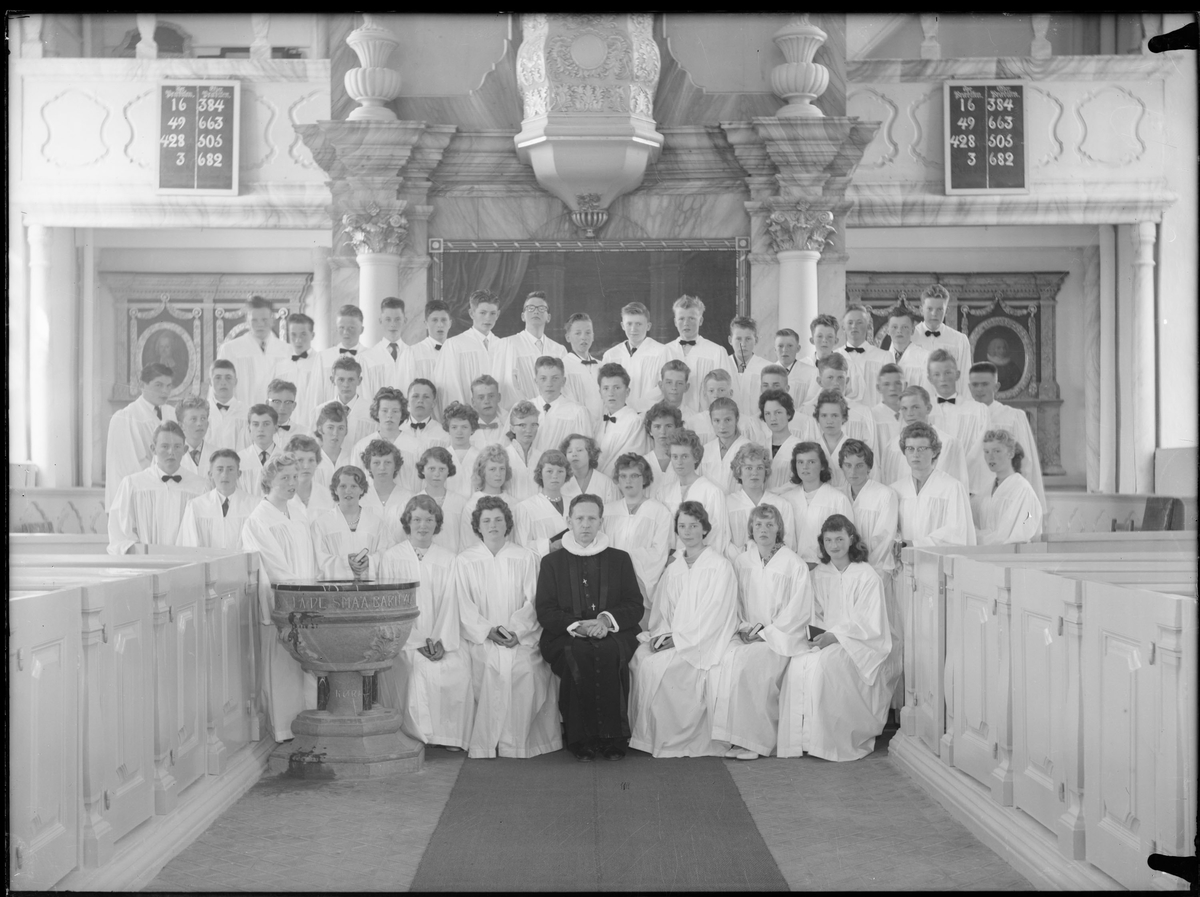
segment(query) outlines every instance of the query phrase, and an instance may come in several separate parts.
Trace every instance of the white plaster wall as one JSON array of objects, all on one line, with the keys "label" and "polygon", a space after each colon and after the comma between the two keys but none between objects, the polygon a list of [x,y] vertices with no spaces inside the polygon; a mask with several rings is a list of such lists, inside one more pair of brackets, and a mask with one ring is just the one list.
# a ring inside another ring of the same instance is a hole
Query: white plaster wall
[{"label": "white plaster wall", "polygon": [[1083,364],[1084,300],[1083,289],[1084,247],[1096,244],[1096,228],[1085,226],[1052,226],[1042,227],[874,228],[847,229],[848,271],[933,271],[951,273],[1039,271],[1068,271],[1068,276],[1059,292],[1056,322],[1056,376],[1063,402],[1061,413],[1061,459],[1067,475],[1048,479],[1048,484],[1058,487],[1083,488],[1086,484],[1086,454]]}]

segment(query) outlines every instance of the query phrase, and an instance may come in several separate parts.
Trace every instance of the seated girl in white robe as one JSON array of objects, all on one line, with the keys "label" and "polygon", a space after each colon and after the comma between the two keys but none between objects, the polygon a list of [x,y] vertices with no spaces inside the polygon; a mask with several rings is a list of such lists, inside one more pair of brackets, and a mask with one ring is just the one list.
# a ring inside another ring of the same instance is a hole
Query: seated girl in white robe
[{"label": "seated girl in white robe", "polygon": [[573,432],[562,440],[558,448],[570,464],[567,480],[562,489],[563,498],[568,502],[577,495],[590,494],[598,496],[606,504],[620,500],[621,494],[612,479],[600,472],[599,468],[600,451],[599,444],[590,436]]},{"label": "seated girl in white robe", "polygon": [[209,473],[215,485],[214,489],[189,501],[185,508],[176,543],[180,546],[223,549],[241,551],[241,531],[246,520],[262,497],[253,498],[239,487],[240,461],[238,454],[231,449],[217,449],[209,458]]},{"label": "seated girl in white robe", "polygon": [[360,500],[361,505],[379,515],[383,520],[391,545],[403,541],[406,537],[400,524],[399,519],[412,494],[397,483],[397,474],[404,464],[402,453],[396,445],[384,439],[374,439],[362,451],[358,460],[370,479],[370,486]]},{"label": "seated girl in white robe", "polygon": [[797,530],[797,553],[811,566],[820,560],[818,536],[825,519],[834,513],[852,517],[852,507],[846,495],[831,485],[832,471],[823,448],[816,442],[799,442],[793,447],[791,462],[793,487],[782,492],[782,497],[791,505]]},{"label": "seated girl in white robe", "polygon": [[[537,493],[537,486],[533,479],[532,471],[541,453],[533,448],[540,428],[540,417],[537,407],[528,401],[520,401],[514,405],[509,414],[509,426],[506,443],[500,443],[506,450],[509,460],[511,485],[507,488],[517,503]],[[468,495],[473,495],[479,488],[472,480],[472,490]],[[462,544],[473,544],[468,541]]]},{"label": "seated girl in white robe", "polygon": [[[434,536],[434,543],[454,554],[464,547],[461,541],[461,525],[468,498],[449,488],[449,481],[456,471],[456,466],[450,450],[441,446],[431,446],[424,451],[416,463],[417,481],[420,486],[417,495],[428,495],[441,508],[443,521],[441,531]],[[466,473],[468,481],[472,475],[474,460],[471,468]],[[472,457],[479,456],[477,451]]]},{"label": "seated girl in white robe", "polygon": [[303,710],[315,710],[317,706],[317,676],[303,669],[285,647],[270,616],[273,605],[272,583],[293,580],[315,582],[317,578],[316,558],[308,525],[291,513],[289,502],[295,495],[298,473],[295,455],[282,453],[269,460],[260,477],[264,496],[247,519],[242,535],[242,550],[258,552],[260,557],[257,616],[259,633],[260,697],[277,743],[293,738],[291,727],[296,716]]},{"label": "seated girl in white robe", "polygon": [[435,543],[435,536],[444,523],[441,507],[427,494],[412,497],[399,518],[407,540],[388,548],[380,557],[376,579],[388,583],[418,582],[416,601],[419,613],[408,639],[391,669],[379,674],[381,696],[385,706],[402,710],[404,731],[421,742],[459,750],[467,749],[475,708],[470,654],[460,638],[460,605],[453,587],[454,554]]},{"label": "seated girl in white robe", "polygon": [[[479,542],[479,536],[473,527],[472,515],[480,499],[486,496],[502,497],[510,510],[518,504],[518,500],[510,492],[513,475],[513,470],[509,463],[509,453],[498,444],[491,444],[484,447],[477,458],[472,472],[473,494],[464,505],[459,525],[459,545],[461,550],[473,547]],[[505,539],[510,542],[515,541],[515,525]]]},{"label": "seated girl in white robe", "polygon": [[337,503],[333,511],[318,516],[310,522],[319,575],[324,579],[374,579],[379,557],[392,543],[383,519],[377,512],[360,504],[360,498],[369,489],[366,475],[357,466],[344,466],[335,471],[331,492]]},{"label": "seated girl in white robe", "polygon": [[893,641],[880,578],[867,561],[867,550],[851,521],[841,514],[827,518],[821,529],[822,562],[813,572],[814,610],[811,649],[791,659],[781,689],[777,756],[798,757],[805,753],[833,761],[855,760],[870,754],[885,725],[890,701],[902,661]]},{"label": "seated girl in white robe", "polygon": [[647,496],[648,489],[654,480],[653,468],[643,455],[627,452],[616,459],[615,472],[622,499],[605,505],[603,526],[612,546],[628,553],[631,557],[645,609],[643,620],[647,619],[654,594],[667,563],[672,525],[671,513],[661,503]]},{"label": "seated girl in white robe", "polygon": [[719,548],[704,545],[704,538],[712,528],[706,508],[697,501],[685,501],[679,506],[673,522],[681,554],[667,567],[654,600],[648,630],[637,634],[641,644],[629,663],[632,682],[629,706],[632,732],[630,746],[658,757],[723,756],[727,747],[713,740],[713,714],[721,664],[737,625],[736,579],[732,566]]},{"label": "seated girl in white robe", "polygon": [[1041,534],[1043,508],[1032,485],[1019,473],[1024,455],[1023,448],[1006,429],[993,429],[986,432],[983,439],[983,455],[989,470],[996,476],[989,493],[971,497],[979,545],[1031,542]]},{"label": "seated girl in white robe", "polygon": [[664,401],[660,401],[650,407],[644,416],[643,423],[650,445],[649,449],[641,456],[646,459],[653,475],[653,482],[647,486],[649,497],[661,502],[663,492],[678,480],[670,460],[670,448],[668,442],[673,433],[683,427],[683,417],[680,409]]},{"label": "seated girl in white robe", "polygon": [[751,510],[763,504],[775,507],[781,515],[785,546],[796,551],[796,528],[791,504],[779,495],[767,489],[767,482],[770,475],[771,459],[769,450],[757,443],[747,443],[740,448],[730,464],[735,486],[726,499],[730,538],[726,553],[731,561],[735,560],[749,544],[748,526]]},{"label": "seated girl in white robe", "polygon": [[942,445],[934,427],[917,421],[904,427],[899,441],[910,472],[890,485],[899,497],[900,528],[904,545],[922,547],[977,544],[967,488],[955,478],[935,467]]},{"label": "seated girl in white robe", "polygon": [[518,504],[514,510],[516,533],[514,542],[537,553],[539,561],[552,551],[561,547],[562,536],[568,529],[566,517],[567,506],[561,490],[567,479],[569,465],[564,453],[552,449],[543,452],[534,470],[534,477],[540,488],[538,494]]},{"label": "seated girl in white robe", "polygon": [[[698,501],[706,510],[710,524],[703,543],[724,554],[730,540],[728,526],[726,496],[723,490],[699,473],[699,466],[703,459],[704,451],[699,438],[693,430],[683,429],[675,432],[669,439],[671,464],[676,476],[676,481],[659,494],[659,499],[673,516],[684,501]],[[672,538],[672,548],[676,544]]]},{"label": "seated girl in white robe", "polygon": [[738,584],[738,629],[720,664],[713,723],[713,739],[731,744],[725,756],[747,761],[772,754],[776,745],[781,680],[791,657],[808,649],[805,627],[811,620],[813,604],[808,567],[785,543],[782,514],[772,505],[758,505],[750,512],[747,528],[750,542],[733,563]]},{"label": "seated girl in white robe", "polygon": [[[470,758],[493,757],[528,758],[563,748],[557,703],[558,680],[540,654],[539,641],[541,630],[534,604],[539,560],[533,552],[507,541],[513,528],[513,515],[504,498],[494,495],[480,495],[470,521],[477,540],[455,560],[453,586],[460,602],[461,630],[472,658],[472,677],[476,706],[468,749]],[[480,458],[487,457],[489,445]]]}]

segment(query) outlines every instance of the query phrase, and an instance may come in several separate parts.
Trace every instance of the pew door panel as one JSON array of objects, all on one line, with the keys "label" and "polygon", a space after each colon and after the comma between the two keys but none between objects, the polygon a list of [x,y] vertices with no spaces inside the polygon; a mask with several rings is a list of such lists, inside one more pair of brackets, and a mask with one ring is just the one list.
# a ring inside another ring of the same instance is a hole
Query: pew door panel
[{"label": "pew door panel", "polygon": [[231,755],[249,741],[250,728],[248,695],[251,679],[247,668],[249,656],[245,635],[247,565],[244,556],[233,556],[206,564],[207,598],[206,610],[209,654],[207,772],[212,775],[221,775]]},{"label": "pew door panel", "polygon": [[1195,730],[1184,732],[1178,723],[1194,717],[1195,684],[1181,681],[1183,646],[1183,615],[1194,620],[1195,600],[1148,591],[1127,589],[1105,583],[1084,583],[1084,639],[1083,650],[1085,775],[1084,812],[1087,829],[1086,859],[1130,889],[1154,888],[1156,874],[1149,871],[1146,860],[1151,853],[1191,852],[1192,847],[1182,838],[1185,828],[1180,810],[1188,804],[1180,793],[1196,783],[1185,783],[1183,753],[1195,749]]},{"label": "pew door panel", "polygon": [[81,656],[80,620],[82,597],[78,587],[9,599],[9,767],[22,773],[9,776],[9,883],[13,890],[47,890],[79,864],[79,708]]},{"label": "pew door panel", "polygon": [[940,755],[942,735],[945,731],[944,664],[946,639],[945,597],[941,568],[943,557],[917,549],[914,553],[913,574],[912,616],[910,627],[912,631],[916,708],[916,728],[919,739],[936,755]]}]

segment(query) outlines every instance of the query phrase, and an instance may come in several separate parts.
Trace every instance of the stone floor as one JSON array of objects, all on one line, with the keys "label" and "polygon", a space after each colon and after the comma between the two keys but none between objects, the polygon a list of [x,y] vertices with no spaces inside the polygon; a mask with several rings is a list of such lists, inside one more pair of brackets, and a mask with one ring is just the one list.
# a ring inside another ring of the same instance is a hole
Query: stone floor
[{"label": "stone floor", "polygon": [[[431,748],[421,774],[369,782],[301,782],[282,776],[266,776],[146,886],[151,891],[407,891],[460,770],[464,755]],[[1031,885],[1002,859],[974,837],[888,761],[884,744],[869,757],[853,763],[833,763],[811,758],[746,762],[726,761],[740,793],[788,885],[792,890],[1028,890]]]}]

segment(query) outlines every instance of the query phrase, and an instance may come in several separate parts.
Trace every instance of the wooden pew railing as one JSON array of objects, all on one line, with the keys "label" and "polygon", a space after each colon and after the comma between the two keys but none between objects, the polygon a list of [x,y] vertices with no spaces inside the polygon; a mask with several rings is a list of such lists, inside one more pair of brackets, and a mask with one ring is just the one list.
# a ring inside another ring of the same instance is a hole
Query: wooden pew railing
[{"label": "wooden pew railing", "polygon": [[1194,551],[1132,552],[1112,549],[1126,534],[1095,539],[1092,553],[1013,553],[1011,547],[906,549],[896,596],[905,640],[905,701],[900,731],[890,744],[892,757],[1039,886],[1050,887],[1178,888],[1182,881],[1147,868],[1149,854],[1192,855],[1196,812],[1196,555]]},{"label": "wooden pew railing", "polygon": [[261,774],[269,745],[261,748],[252,620],[258,581],[258,555],[191,550],[146,556],[64,553],[33,553],[32,537],[10,556],[10,787],[12,791],[10,886],[21,889],[132,888],[166,862],[180,835],[227,806]]}]

